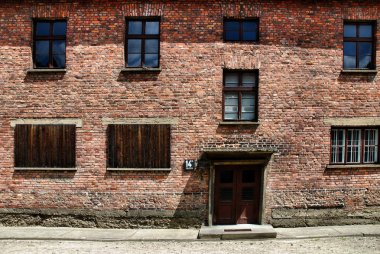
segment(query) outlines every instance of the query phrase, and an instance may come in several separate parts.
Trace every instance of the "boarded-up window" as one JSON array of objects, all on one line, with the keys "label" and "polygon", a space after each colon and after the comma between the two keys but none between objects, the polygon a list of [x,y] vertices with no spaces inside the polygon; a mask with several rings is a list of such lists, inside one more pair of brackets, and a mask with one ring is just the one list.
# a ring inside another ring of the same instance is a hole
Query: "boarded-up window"
[{"label": "boarded-up window", "polygon": [[76,141],[75,125],[16,125],[15,130],[15,167],[45,167],[70,168],[75,167],[75,139]]},{"label": "boarded-up window", "polygon": [[148,124],[144,125],[108,125],[108,167],[113,168],[170,168],[170,125],[155,125]]}]

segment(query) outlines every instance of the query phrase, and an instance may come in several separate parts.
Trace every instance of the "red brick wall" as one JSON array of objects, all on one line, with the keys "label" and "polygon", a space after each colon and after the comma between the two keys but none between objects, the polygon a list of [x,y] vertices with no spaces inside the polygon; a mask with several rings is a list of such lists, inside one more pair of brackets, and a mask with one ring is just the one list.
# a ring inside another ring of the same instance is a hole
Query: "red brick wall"
[{"label": "red brick wall", "polygon": [[[278,1],[179,1],[134,1],[61,1],[57,3],[38,1],[4,1],[0,6],[0,157],[0,208],[120,210],[127,211],[138,209],[176,212],[186,210],[200,211],[202,219],[206,218],[208,194],[208,171],[186,172],[181,168],[184,159],[199,158],[205,148],[271,150],[275,152],[268,166],[265,221],[274,223],[283,209],[337,208],[358,213],[369,207],[380,214],[380,167],[375,169],[325,170],[329,161],[330,127],[324,124],[323,117],[380,117],[380,83],[377,75],[346,75],[341,73],[343,54],[342,50],[343,20],[380,20],[380,4],[375,1],[287,1]],[[171,172],[160,172],[106,172],[106,126],[102,124],[102,118],[157,117],[174,117],[179,119],[178,125],[172,125]],[[77,172],[14,171],[13,132],[9,121],[20,118],[68,118],[82,118],[83,128],[77,128]],[[124,65],[124,28],[126,16],[161,16],[160,62],[162,70],[159,74],[124,74],[120,72]],[[222,114],[222,86],[223,68],[259,69],[259,126],[221,126]],[[67,43],[67,72],[63,74],[26,74],[32,66],[32,18],[63,18],[68,18]],[[260,21],[260,42],[253,44],[224,43],[222,39],[223,17],[258,17]],[[377,49],[377,63],[380,63],[380,55]],[[378,24],[377,38],[380,32]]]}]

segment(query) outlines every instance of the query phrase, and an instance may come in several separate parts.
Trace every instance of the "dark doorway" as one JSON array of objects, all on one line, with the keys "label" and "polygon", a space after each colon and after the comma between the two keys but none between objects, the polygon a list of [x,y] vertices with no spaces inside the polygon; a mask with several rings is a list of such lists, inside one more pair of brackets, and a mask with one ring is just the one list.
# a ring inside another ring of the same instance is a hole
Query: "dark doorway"
[{"label": "dark doorway", "polygon": [[216,224],[259,224],[259,209],[261,190],[260,192],[261,182],[261,167],[254,165],[219,165],[215,167],[215,187],[214,222]]}]

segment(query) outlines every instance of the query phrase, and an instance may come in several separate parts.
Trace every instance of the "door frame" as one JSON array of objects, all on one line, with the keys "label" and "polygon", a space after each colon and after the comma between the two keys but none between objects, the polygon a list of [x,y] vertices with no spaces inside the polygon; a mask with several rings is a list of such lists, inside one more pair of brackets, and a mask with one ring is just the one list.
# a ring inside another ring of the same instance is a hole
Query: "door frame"
[{"label": "door frame", "polygon": [[211,162],[209,174],[209,199],[208,208],[209,206],[208,213],[208,225],[211,226],[213,225],[214,210],[215,196],[215,167],[221,165],[252,165],[261,166],[261,170],[260,193],[261,193],[259,203],[259,218],[258,220],[260,225],[264,223],[264,218],[266,189],[265,186],[266,186],[267,172],[267,160],[237,161],[215,161]]}]

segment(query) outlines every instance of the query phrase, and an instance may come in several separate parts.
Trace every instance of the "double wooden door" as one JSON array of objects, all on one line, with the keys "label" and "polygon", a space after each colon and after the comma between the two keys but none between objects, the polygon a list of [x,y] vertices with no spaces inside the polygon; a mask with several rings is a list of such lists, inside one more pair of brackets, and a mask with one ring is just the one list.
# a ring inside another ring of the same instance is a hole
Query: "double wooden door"
[{"label": "double wooden door", "polygon": [[261,190],[261,170],[259,167],[252,165],[224,165],[215,167],[215,179],[214,214],[213,218],[215,224],[259,224],[259,210]]}]

